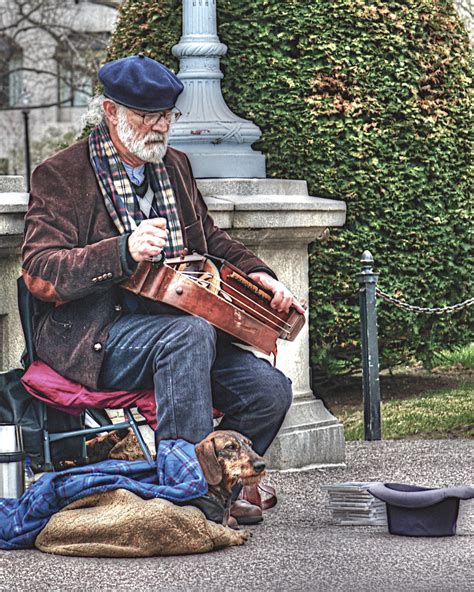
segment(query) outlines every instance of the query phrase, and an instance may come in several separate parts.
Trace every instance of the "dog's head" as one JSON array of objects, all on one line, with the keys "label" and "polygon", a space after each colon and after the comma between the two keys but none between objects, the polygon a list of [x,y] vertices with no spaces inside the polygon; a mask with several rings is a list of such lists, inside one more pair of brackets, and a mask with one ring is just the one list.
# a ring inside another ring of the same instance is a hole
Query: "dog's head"
[{"label": "dog's head", "polygon": [[222,430],[212,432],[196,446],[197,456],[208,484],[212,486],[218,486],[222,491],[229,493],[234,485],[238,483],[244,485],[254,485],[260,482],[265,473],[265,461],[251,448],[252,444],[250,440],[241,434],[233,431]]}]

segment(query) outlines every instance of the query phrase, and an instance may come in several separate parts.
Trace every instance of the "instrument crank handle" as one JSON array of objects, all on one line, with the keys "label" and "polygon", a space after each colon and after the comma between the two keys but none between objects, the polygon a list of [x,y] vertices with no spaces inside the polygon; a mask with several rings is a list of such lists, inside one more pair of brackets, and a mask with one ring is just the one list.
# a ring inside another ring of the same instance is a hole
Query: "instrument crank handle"
[{"label": "instrument crank handle", "polygon": [[299,303],[305,310],[306,312],[307,308],[308,308],[306,299],[303,298],[298,301]]},{"label": "instrument crank handle", "polygon": [[152,257],[151,257],[147,260],[149,261],[157,268],[164,264],[166,257],[164,250],[162,250],[160,254],[156,256]]}]

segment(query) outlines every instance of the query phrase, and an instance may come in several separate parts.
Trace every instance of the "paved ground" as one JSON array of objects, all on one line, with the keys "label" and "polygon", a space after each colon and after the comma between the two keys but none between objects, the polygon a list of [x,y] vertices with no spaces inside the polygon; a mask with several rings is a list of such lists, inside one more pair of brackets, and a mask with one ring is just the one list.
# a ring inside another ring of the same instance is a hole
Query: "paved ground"
[{"label": "paved ground", "polygon": [[142,591],[285,591],[418,592],[465,592],[474,590],[473,557],[474,531],[469,527],[455,537],[439,538],[409,538],[390,535],[381,527],[344,527],[331,525],[319,485],[348,480],[374,480],[404,482],[432,486],[470,484],[473,479],[473,442],[466,440],[450,441],[390,441],[371,443],[360,442],[347,444],[347,469],[317,470],[271,475],[269,480],[277,486],[280,496],[278,507],[266,513],[264,524],[253,528],[253,538],[244,546],[202,555],[140,559],[92,559],[51,556],[38,551],[0,552],[0,591]]}]

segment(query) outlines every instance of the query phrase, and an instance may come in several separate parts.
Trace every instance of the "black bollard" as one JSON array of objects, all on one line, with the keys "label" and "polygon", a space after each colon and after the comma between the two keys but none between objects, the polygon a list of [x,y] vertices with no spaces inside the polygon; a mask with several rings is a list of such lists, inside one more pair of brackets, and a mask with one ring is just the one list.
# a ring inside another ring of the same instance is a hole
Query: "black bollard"
[{"label": "black bollard", "polygon": [[369,251],[364,251],[361,258],[362,270],[358,275],[360,302],[361,344],[364,412],[364,438],[369,441],[381,439],[380,389],[378,345],[376,305],[376,286],[379,274],[374,273],[372,268],[374,261],[372,255]]}]

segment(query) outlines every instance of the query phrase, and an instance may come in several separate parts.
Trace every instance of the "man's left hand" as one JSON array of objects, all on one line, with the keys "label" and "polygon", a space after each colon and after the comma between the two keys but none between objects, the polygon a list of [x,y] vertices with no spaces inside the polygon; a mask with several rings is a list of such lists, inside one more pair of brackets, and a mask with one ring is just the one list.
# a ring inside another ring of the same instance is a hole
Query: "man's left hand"
[{"label": "man's left hand", "polygon": [[295,307],[297,311],[303,314],[305,313],[305,309],[303,307],[284,284],[275,279],[265,272],[254,272],[249,274],[249,277],[264,288],[272,292],[274,296],[271,302],[271,307],[275,309],[279,312],[284,312],[288,313],[292,304]]}]

